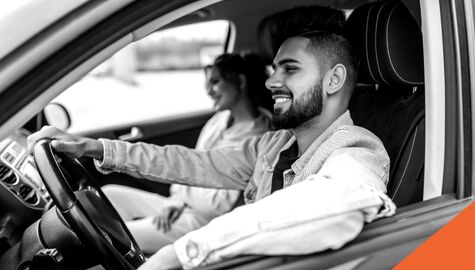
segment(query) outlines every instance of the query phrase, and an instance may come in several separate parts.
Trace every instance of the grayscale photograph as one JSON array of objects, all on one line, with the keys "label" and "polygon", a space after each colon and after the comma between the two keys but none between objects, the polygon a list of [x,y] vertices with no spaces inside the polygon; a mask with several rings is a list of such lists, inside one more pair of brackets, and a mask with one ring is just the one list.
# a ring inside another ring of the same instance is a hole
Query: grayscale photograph
[{"label": "grayscale photograph", "polygon": [[0,2],[0,156],[0,270],[162,270],[166,269],[241,270],[368,270],[393,269],[473,202],[475,187],[475,111],[470,110],[475,101],[475,3],[471,0],[23,0]]}]

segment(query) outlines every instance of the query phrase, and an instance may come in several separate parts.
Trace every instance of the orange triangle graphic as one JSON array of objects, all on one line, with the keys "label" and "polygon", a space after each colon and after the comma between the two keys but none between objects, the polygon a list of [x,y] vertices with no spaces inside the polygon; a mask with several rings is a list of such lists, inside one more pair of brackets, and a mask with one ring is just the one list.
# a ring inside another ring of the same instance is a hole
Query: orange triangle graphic
[{"label": "orange triangle graphic", "polygon": [[439,269],[475,269],[475,255],[474,251],[475,239],[475,204],[473,203],[465,209],[435,234],[431,237],[412,253],[397,265],[394,269],[399,270],[430,269],[432,270]]}]

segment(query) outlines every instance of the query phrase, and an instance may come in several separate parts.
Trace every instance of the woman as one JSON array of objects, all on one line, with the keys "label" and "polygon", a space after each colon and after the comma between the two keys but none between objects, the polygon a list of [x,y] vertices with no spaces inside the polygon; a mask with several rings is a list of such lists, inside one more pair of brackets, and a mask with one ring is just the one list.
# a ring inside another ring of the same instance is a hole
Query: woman
[{"label": "woman", "polygon": [[[223,54],[216,59],[213,65],[205,67],[207,93],[214,101],[213,109],[217,112],[203,127],[195,149],[204,150],[219,147],[234,147],[244,140],[253,136],[259,136],[270,129],[270,114],[273,104],[270,91],[265,88],[265,82],[267,75],[265,62],[255,54]],[[235,207],[240,196],[241,192],[236,190],[217,190],[173,184],[170,188],[170,197],[166,197],[156,194],[121,186],[109,186],[105,188],[105,192],[127,224],[142,250],[146,253],[153,253],[162,247],[173,242],[180,237],[189,232],[205,225],[212,219],[229,211]]]}]

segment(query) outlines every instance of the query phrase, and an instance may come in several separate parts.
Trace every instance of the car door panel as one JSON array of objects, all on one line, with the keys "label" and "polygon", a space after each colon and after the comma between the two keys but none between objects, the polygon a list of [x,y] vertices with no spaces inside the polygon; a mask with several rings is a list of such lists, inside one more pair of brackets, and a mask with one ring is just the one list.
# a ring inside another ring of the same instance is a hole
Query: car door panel
[{"label": "car door panel", "polygon": [[[204,112],[194,113],[164,118],[154,121],[149,121],[141,123],[134,123],[127,126],[123,126],[80,134],[83,136],[95,138],[121,139],[132,142],[136,142],[139,141],[158,145],[177,144],[189,147],[194,147],[202,127],[211,116],[213,112],[205,111]],[[139,131],[139,135],[134,138],[125,138],[130,135],[134,135],[134,129]]]}]

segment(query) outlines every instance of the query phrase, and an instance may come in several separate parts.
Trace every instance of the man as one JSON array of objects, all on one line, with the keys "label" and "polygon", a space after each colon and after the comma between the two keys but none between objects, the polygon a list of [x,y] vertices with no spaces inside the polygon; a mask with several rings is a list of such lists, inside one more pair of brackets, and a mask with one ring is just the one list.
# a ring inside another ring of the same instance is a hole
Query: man
[{"label": "man", "polygon": [[[206,187],[236,189],[244,189],[246,205],[215,219],[201,229],[191,232],[155,254],[139,269],[166,269],[182,265],[186,268],[204,265],[242,254],[303,254],[338,248],[356,237],[366,222],[394,213],[394,205],[385,194],[389,168],[389,158],[380,140],[367,130],[354,126],[347,108],[356,80],[356,66],[350,43],[335,30],[345,23],[343,13],[327,8],[314,8],[310,15],[320,17],[325,24],[288,31],[275,57],[273,65],[274,71],[266,83],[275,100],[273,121],[276,127],[285,129],[264,134],[261,138],[250,138],[235,148],[223,148],[206,151],[196,151],[179,146],[162,147],[101,139],[101,141],[75,137],[49,127],[29,137],[30,149],[38,139],[46,137],[56,139],[51,143],[56,150],[67,152],[76,156],[87,156],[95,158],[96,165],[102,172],[119,171],[138,177]],[[289,14],[293,18],[302,18],[302,12],[308,14],[308,8],[294,10]]]}]

